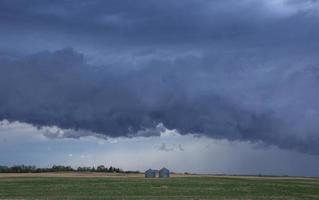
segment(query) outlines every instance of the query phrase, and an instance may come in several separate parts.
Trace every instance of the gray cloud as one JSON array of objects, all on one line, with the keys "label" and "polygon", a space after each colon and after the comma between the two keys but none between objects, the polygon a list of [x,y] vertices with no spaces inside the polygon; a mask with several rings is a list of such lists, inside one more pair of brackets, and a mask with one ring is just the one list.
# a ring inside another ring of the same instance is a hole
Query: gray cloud
[{"label": "gray cloud", "polygon": [[170,145],[163,142],[160,146],[159,149],[161,151],[169,152],[174,151],[178,151],[176,150],[180,151],[184,151],[184,149],[182,145],[180,144],[177,145],[177,144]]},{"label": "gray cloud", "polygon": [[[0,118],[30,123],[36,126],[57,126],[64,129],[81,130],[81,135],[92,132],[113,137],[124,136],[158,136],[163,128],[176,129],[182,134],[194,133],[211,137],[264,143],[268,145],[276,145],[282,148],[315,154],[319,154],[319,137],[318,132],[319,108],[317,91],[319,73],[317,53],[318,49],[318,1],[248,1],[148,1],[131,2],[117,1],[65,1],[58,2],[36,1],[20,1],[0,1],[0,20],[4,30],[1,34],[0,59]],[[26,49],[34,48],[29,41],[35,41],[45,45],[36,48],[51,49],[32,54]],[[89,63],[90,56],[104,61],[99,65]],[[67,44],[73,47],[54,50],[59,43]],[[96,54],[82,49],[90,49],[89,44],[98,49]],[[15,34],[22,42],[15,42]],[[30,37],[30,32],[40,37]],[[73,138],[75,132],[69,132]]]},{"label": "gray cloud", "polygon": [[175,150],[173,149],[175,148],[170,148],[165,144],[167,143],[162,143],[160,147],[159,148],[160,151],[166,151],[167,152]]},{"label": "gray cloud", "polygon": [[180,151],[184,151],[184,149],[182,145],[180,144],[178,144],[178,148]]}]

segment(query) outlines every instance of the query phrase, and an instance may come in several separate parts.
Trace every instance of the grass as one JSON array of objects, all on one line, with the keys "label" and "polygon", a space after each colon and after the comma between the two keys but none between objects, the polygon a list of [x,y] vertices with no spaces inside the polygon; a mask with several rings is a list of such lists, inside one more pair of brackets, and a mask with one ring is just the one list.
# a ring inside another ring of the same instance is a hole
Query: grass
[{"label": "grass", "polygon": [[166,179],[146,179],[138,177],[101,178],[95,177],[0,177],[0,200],[27,199],[46,199],[51,200],[60,199],[58,200],[66,199],[70,200],[77,199],[145,199],[172,199],[176,200],[199,199],[227,199],[231,200],[240,199],[281,199],[294,199],[298,200],[307,199],[319,199],[319,179],[287,179],[257,178],[197,177],[177,177]]}]

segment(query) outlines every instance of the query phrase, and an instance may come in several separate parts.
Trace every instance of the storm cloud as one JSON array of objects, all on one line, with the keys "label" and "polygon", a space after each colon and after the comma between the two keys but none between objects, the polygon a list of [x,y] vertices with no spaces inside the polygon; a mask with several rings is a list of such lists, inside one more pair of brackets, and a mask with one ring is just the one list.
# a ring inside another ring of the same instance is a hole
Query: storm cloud
[{"label": "storm cloud", "polygon": [[319,76],[318,41],[319,1],[282,0],[278,1],[229,0],[201,1],[61,1],[57,2],[41,1],[32,1],[0,1],[0,20],[1,24],[0,43],[0,118],[4,120],[26,122],[38,127],[55,126],[64,129],[79,130],[79,136],[73,131],[66,135],[74,138],[86,135],[85,131],[112,137],[157,136],[165,129],[175,129],[181,134],[197,134],[215,138],[255,142],[313,154],[319,154],[319,96],[318,92]]}]

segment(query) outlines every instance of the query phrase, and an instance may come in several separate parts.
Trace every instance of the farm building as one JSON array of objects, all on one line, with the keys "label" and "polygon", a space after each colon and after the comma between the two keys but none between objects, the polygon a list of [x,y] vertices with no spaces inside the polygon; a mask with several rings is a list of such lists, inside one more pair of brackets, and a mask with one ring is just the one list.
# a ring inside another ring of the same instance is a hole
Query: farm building
[{"label": "farm building", "polygon": [[156,177],[156,173],[155,170],[149,169],[146,171],[145,172],[145,178],[155,178]]},{"label": "farm building", "polygon": [[164,168],[162,168],[159,172],[159,178],[168,178],[170,175],[170,171],[168,169]]}]

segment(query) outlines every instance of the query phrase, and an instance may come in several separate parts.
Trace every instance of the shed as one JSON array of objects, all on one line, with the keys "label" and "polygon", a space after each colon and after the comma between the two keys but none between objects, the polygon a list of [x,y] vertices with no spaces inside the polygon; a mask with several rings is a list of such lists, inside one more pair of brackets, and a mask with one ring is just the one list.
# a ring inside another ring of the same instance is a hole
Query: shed
[{"label": "shed", "polygon": [[145,172],[145,178],[155,178],[156,177],[156,173],[155,170],[149,169],[146,171]]},{"label": "shed", "polygon": [[170,176],[170,171],[164,167],[165,168],[162,168],[159,172],[159,178],[169,178]]}]

